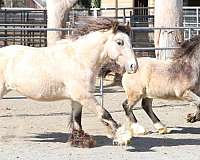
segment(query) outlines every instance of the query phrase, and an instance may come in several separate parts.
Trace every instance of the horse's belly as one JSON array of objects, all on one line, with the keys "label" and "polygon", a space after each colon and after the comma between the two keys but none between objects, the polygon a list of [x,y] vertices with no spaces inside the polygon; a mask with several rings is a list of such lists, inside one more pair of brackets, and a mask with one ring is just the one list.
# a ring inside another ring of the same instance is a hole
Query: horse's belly
[{"label": "horse's belly", "polygon": [[66,92],[66,88],[63,82],[52,82],[48,80],[45,81],[36,81],[38,82],[30,81],[17,81],[13,83],[10,84],[9,89],[14,90],[15,90],[25,96],[29,97],[29,98],[41,101],[52,101],[65,99],[69,97],[69,96]]},{"label": "horse's belly", "polygon": [[162,86],[161,88],[161,86],[157,88],[157,87],[154,86],[154,89],[153,87],[147,88],[146,93],[149,98],[154,98],[169,99],[176,99],[176,95],[174,89],[169,87],[170,86]]},{"label": "horse's belly", "polygon": [[160,70],[159,73],[157,70],[153,70],[155,71],[151,74],[151,78],[148,79],[150,79],[146,86],[146,92],[149,97],[154,98],[170,99],[174,99],[176,96],[175,90],[176,84],[170,80],[168,75],[163,71],[163,74]]},{"label": "horse's belly", "polygon": [[41,101],[52,101],[65,99],[69,97],[70,96],[66,95],[64,87],[62,88],[55,88],[47,87],[47,88],[40,90],[38,93],[34,94],[30,95],[32,94],[26,95],[30,98]]}]

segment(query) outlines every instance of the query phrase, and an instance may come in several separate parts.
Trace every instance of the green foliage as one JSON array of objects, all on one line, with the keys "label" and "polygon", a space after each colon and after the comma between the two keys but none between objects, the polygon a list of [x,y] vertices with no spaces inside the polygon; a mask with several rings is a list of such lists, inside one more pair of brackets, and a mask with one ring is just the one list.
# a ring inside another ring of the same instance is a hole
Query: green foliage
[{"label": "green foliage", "polygon": [[91,6],[91,0],[78,0],[78,4],[82,7],[86,8],[90,8]]},{"label": "green foliage", "polygon": [[5,7],[25,7],[25,0],[3,0],[4,4],[3,2],[4,6]]},{"label": "green foliage", "polygon": [[78,5],[79,3],[80,7],[89,8],[93,7],[94,8],[100,8],[101,6],[101,0],[78,0]]},{"label": "green foliage", "polygon": [[101,6],[101,0],[92,0],[91,6],[94,8],[100,8]]}]

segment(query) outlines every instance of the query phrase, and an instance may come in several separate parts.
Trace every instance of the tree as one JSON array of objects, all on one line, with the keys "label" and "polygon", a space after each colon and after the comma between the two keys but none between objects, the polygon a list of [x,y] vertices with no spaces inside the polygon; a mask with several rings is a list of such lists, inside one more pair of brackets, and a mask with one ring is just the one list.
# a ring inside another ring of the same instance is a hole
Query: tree
[{"label": "tree", "polygon": [[[78,1],[76,0],[47,0],[47,9],[48,19],[47,24],[48,28],[61,28],[65,26],[64,21],[64,16],[65,12],[70,10],[73,5]],[[52,45],[56,43],[56,41],[60,40],[62,37],[62,32],[60,31],[50,31],[48,32],[47,33],[47,40],[48,46]]]},{"label": "tree", "polygon": [[101,0],[92,0],[91,2],[91,6],[94,8],[100,8],[101,6]]},{"label": "tree", "polygon": [[78,5],[79,3],[80,7],[89,8],[91,8],[91,1],[93,0],[78,0]]},{"label": "tree", "polygon": [[4,1],[2,0],[0,0],[0,8],[4,6]]},{"label": "tree", "polygon": [[[183,21],[182,23],[183,11],[182,13],[183,0],[169,0],[165,1],[161,0],[155,0],[155,27],[178,27],[182,26]],[[154,39],[156,49],[157,48],[162,47],[160,48],[171,47],[178,47],[180,42],[184,41],[183,40],[183,32],[180,30],[174,29],[170,29],[168,30],[155,30]],[[175,51],[176,50],[160,50],[156,51],[156,57],[159,59],[164,59],[171,58]]]},{"label": "tree", "polygon": [[4,4],[4,7],[12,7],[10,8],[15,7],[25,7],[25,0],[3,0]]}]

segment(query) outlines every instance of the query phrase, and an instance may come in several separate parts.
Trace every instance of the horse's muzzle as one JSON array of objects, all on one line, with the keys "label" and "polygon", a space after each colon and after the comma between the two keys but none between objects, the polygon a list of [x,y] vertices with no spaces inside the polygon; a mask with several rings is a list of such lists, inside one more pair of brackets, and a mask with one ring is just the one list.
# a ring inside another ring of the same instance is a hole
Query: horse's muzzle
[{"label": "horse's muzzle", "polygon": [[125,65],[126,72],[130,74],[132,74],[136,72],[138,68],[138,63],[127,63],[129,64]]}]

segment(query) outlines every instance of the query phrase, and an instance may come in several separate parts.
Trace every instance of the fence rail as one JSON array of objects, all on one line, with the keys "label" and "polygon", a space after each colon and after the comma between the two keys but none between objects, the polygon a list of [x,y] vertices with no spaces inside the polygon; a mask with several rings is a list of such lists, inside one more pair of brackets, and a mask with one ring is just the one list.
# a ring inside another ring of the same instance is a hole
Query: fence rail
[{"label": "fence rail", "polygon": [[[10,25],[11,27],[9,28],[5,27],[1,27],[1,24],[0,27],[0,32],[6,30],[7,32],[11,31],[15,32],[16,31],[35,31],[39,32],[56,31],[73,32],[73,28],[42,28],[38,27],[34,28],[32,27],[28,28],[18,27],[19,28],[12,27],[12,25]],[[188,30],[190,34],[192,30],[200,30],[200,27],[131,27],[132,32],[154,32],[154,30],[181,30],[185,31]],[[177,49],[177,47],[162,48],[146,47],[133,47],[133,50],[138,51],[148,51],[161,50],[170,49],[168,50]],[[29,38],[31,37],[24,37],[26,36],[21,37],[21,34],[17,36],[16,37],[16,33],[15,36],[10,36],[0,37],[0,40],[15,39],[20,39],[22,38],[26,40],[31,39]],[[37,39],[46,40],[46,37],[36,36],[32,37],[31,38],[32,39]],[[20,26],[19,24],[18,26]]]},{"label": "fence rail", "polygon": [[0,46],[4,46],[14,44],[26,45],[31,46],[35,46],[39,47],[46,46],[47,40],[46,41],[47,34],[45,30],[39,30],[41,31],[33,30],[26,30],[26,28],[34,28],[36,27],[43,28],[47,27],[47,14],[46,10],[26,9],[17,9],[19,8],[11,9],[7,8],[3,9],[1,7],[0,12]]}]

